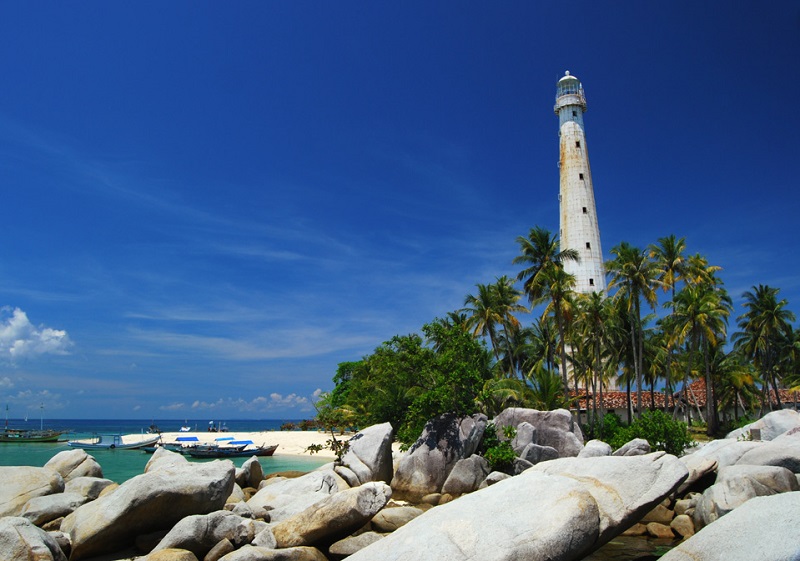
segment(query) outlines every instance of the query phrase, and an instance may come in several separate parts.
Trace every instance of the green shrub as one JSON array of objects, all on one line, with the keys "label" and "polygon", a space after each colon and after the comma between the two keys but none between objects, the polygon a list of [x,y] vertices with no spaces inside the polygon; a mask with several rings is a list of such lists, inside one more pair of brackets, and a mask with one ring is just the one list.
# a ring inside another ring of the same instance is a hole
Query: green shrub
[{"label": "green shrub", "polygon": [[678,456],[682,454],[685,448],[696,445],[685,423],[675,420],[660,410],[644,411],[641,418],[634,420],[630,426],[621,426],[615,427],[616,419],[609,420],[609,438],[604,435],[603,440],[607,442],[616,450],[634,438],[642,438],[647,440],[653,450],[660,450]]},{"label": "green shrub", "polygon": [[499,440],[496,429],[493,423],[488,423],[486,428],[480,450],[492,470],[506,472],[512,467],[514,461],[517,457],[511,445],[511,441],[516,435],[516,429],[511,426],[503,426],[503,433],[506,440]]}]

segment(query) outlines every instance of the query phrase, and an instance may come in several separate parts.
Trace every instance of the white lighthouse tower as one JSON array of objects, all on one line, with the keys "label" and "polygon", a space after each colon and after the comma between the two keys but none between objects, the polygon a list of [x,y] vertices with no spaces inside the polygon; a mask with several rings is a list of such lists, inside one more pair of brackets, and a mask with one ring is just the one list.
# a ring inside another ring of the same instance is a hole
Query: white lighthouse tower
[{"label": "white lighthouse tower", "polygon": [[587,106],[581,82],[567,71],[557,84],[556,103],[554,109],[559,118],[560,157],[559,161],[560,177],[560,239],[561,249],[576,249],[580,256],[580,262],[564,262],[565,270],[576,277],[575,291],[579,293],[597,292],[606,289],[604,264],[584,127],[583,115]]}]

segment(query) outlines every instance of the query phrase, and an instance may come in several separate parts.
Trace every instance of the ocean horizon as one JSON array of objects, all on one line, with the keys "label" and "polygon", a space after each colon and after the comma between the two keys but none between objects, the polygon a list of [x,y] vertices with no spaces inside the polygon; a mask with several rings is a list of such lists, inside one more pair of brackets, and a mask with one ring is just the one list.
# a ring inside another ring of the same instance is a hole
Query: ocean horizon
[{"label": "ocean horizon", "polygon": [[[117,434],[145,434],[151,425],[156,425],[161,432],[178,432],[182,426],[189,426],[194,432],[207,431],[210,423],[217,427],[222,427],[231,433],[246,432],[277,431],[285,422],[299,423],[301,419],[222,420],[200,419],[155,419],[151,420],[135,419],[34,419],[29,417],[27,421],[23,419],[8,419],[7,426],[12,429],[50,429],[69,432],[64,434],[61,441],[54,443],[0,443],[0,466],[25,466],[42,467],[54,456],[63,451],[75,449],[67,445],[67,440],[88,438],[96,434],[112,435]],[[144,472],[144,468],[151,455],[139,450],[93,450],[88,453],[94,457],[102,468],[103,476],[120,484],[129,479]],[[283,471],[311,471],[331,460],[314,456],[282,456],[279,452],[276,456],[259,458],[265,474]],[[248,458],[233,458],[234,463],[238,468]],[[201,462],[210,460],[187,458],[188,460]]]}]

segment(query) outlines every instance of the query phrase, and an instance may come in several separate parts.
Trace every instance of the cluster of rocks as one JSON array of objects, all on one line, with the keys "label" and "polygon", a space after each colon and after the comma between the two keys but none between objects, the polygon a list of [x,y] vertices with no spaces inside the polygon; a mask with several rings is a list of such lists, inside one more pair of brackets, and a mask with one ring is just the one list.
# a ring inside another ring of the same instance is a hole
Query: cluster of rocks
[{"label": "cluster of rocks", "polygon": [[[600,441],[586,442],[568,410],[542,411],[515,408],[506,410],[489,424],[486,416],[458,417],[446,415],[430,420],[419,440],[405,453],[392,456],[393,429],[387,422],[358,432],[342,459],[307,474],[285,474],[265,477],[258,459],[253,456],[238,469],[228,460],[192,464],[183,456],[159,448],[141,474],[120,485],[103,478],[99,464],[82,450],[62,451],[43,467],[0,467],[0,549],[7,559],[77,560],[112,554],[114,559],[133,558],[143,561],[391,560],[526,559],[579,560],[624,531],[683,539],[664,559],[790,559],[800,555],[800,538],[794,530],[800,518],[800,415],[790,411],[771,413],[750,429],[711,443],[680,458],[650,449],[646,441],[633,441],[616,451]],[[487,426],[516,428],[512,446],[517,456],[508,472],[492,472],[485,458],[477,454]]]}]

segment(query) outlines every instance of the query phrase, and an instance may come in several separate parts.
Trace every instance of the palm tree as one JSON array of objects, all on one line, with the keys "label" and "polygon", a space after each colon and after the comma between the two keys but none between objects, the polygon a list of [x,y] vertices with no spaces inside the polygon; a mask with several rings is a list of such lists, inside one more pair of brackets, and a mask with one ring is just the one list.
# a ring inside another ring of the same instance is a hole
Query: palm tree
[{"label": "palm tree", "polygon": [[570,261],[579,262],[580,258],[577,249],[567,249],[561,250],[558,238],[546,229],[537,226],[531,229],[527,237],[520,236],[515,239],[520,246],[520,254],[512,260],[512,264],[522,264],[526,267],[517,274],[517,281],[523,281],[523,290],[532,304],[540,301],[546,284],[544,273],[551,267],[562,267],[564,262]]},{"label": "palm tree", "polygon": [[473,337],[485,336],[489,338],[496,360],[500,361],[500,336],[510,328],[518,328],[520,324],[514,314],[529,311],[523,306],[517,303],[523,294],[513,287],[513,281],[506,276],[498,277],[494,284],[477,284],[478,295],[469,294],[465,299],[465,307],[461,311],[467,314],[466,324],[468,329],[472,331]]},{"label": "palm tree", "polygon": [[706,396],[706,415],[707,431],[710,436],[717,432],[717,413],[709,360],[709,354],[713,348],[724,341],[726,333],[726,325],[732,306],[729,296],[724,289],[706,284],[688,285],[678,292],[673,303],[676,343],[688,342],[687,371],[684,381],[684,388],[688,387],[688,380],[695,353],[702,349],[705,368]]},{"label": "palm tree", "polygon": [[610,251],[615,258],[606,264],[606,269],[611,275],[611,281],[608,288],[618,287],[615,298],[624,298],[631,318],[631,326],[630,337],[636,381],[637,399],[637,416],[641,417],[642,409],[641,397],[644,343],[644,338],[641,309],[642,298],[654,310],[657,300],[655,289],[660,283],[657,278],[657,270],[654,262],[648,259],[646,252],[625,242],[621,242]]},{"label": "palm tree", "polygon": [[[657,278],[661,285],[664,292],[671,291],[671,301],[674,302],[677,285],[679,281],[684,279],[688,264],[684,254],[686,250],[685,238],[678,238],[673,234],[658,239],[657,243],[649,245],[649,254],[656,264],[658,272]],[[664,376],[666,385],[665,398],[665,412],[668,408],[668,401],[666,397],[672,393],[672,373],[673,350],[670,345],[670,337],[664,338],[666,348]]]},{"label": "palm tree", "polygon": [[532,326],[530,328],[531,332],[526,360],[524,367],[526,374],[540,366],[553,371],[558,363],[556,356],[558,350],[558,343],[557,330],[551,317],[546,317],[535,318]]},{"label": "palm tree", "polygon": [[[607,330],[610,326],[612,313],[611,308],[611,300],[607,299],[602,292],[592,292],[579,295],[577,299],[578,309],[578,314],[576,322],[576,330],[585,341],[587,347],[590,351],[590,361],[592,397],[592,417],[593,421],[597,420],[597,396],[599,391],[602,416],[603,390],[603,365],[604,345],[607,340]],[[592,431],[595,423],[590,424]],[[590,385],[587,382],[587,393]]]},{"label": "palm tree", "polygon": [[533,393],[523,380],[508,378],[491,378],[485,382],[482,390],[478,395],[476,399],[478,405],[481,411],[491,418],[496,416],[505,409],[511,407],[526,407],[532,405]]},{"label": "palm tree", "polygon": [[781,407],[775,368],[779,361],[777,353],[781,338],[785,338],[791,329],[791,322],[795,321],[795,315],[785,307],[789,304],[786,299],[777,300],[779,289],[759,284],[743,294],[746,312],[737,318],[738,328],[742,330],[733,335],[734,347],[751,360],[760,370],[763,383],[763,393],[762,410],[765,406],[764,402],[771,404],[772,399],[768,399],[770,382],[775,392],[778,407]]},{"label": "palm tree", "polygon": [[561,362],[562,382],[565,395],[569,394],[569,382],[567,373],[566,338],[566,331],[574,313],[573,296],[573,291],[575,284],[575,276],[566,272],[561,266],[554,266],[546,269],[542,272],[543,290],[543,296],[549,297],[549,302],[544,311],[542,316],[553,315],[558,331]]}]

